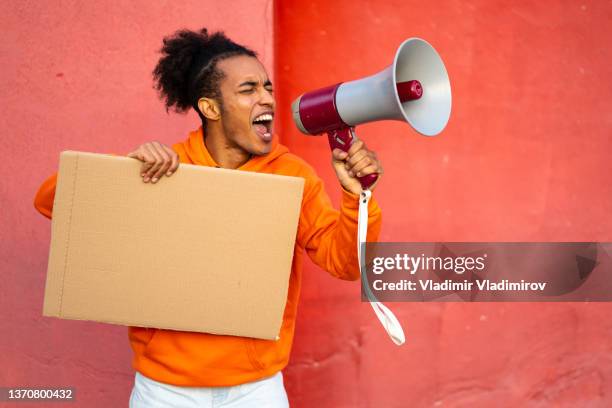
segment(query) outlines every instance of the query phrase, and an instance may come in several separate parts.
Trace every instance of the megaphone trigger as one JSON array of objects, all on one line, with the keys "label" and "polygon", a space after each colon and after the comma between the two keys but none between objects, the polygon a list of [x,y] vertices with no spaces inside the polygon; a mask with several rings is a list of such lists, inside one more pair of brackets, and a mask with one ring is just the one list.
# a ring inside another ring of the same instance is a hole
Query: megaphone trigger
[{"label": "megaphone trigger", "polygon": [[[358,139],[354,131],[354,127],[343,127],[339,129],[334,129],[327,132],[329,144],[332,151],[337,148],[348,153],[351,145]],[[378,178],[378,174],[369,174],[361,177],[357,177],[361,185],[364,190],[368,189],[375,183]]]}]

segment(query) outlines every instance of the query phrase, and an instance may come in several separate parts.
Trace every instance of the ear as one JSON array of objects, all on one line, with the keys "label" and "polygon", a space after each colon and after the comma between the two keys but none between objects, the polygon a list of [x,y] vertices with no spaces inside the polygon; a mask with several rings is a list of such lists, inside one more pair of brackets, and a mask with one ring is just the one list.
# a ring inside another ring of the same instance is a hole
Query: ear
[{"label": "ear", "polygon": [[207,120],[211,120],[216,121],[221,118],[221,114],[220,107],[217,101],[211,98],[202,97],[198,101],[198,107],[200,111]]}]

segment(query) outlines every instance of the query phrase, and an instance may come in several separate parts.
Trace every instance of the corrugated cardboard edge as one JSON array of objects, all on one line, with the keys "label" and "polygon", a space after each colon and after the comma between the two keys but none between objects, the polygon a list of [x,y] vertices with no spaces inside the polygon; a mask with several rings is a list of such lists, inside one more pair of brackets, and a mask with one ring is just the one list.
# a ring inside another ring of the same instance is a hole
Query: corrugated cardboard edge
[{"label": "corrugated cardboard edge", "polygon": [[[60,158],[56,192],[53,209],[52,226],[52,235],[58,244],[50,246],[47,275],[43,308],[43,316],[62,317],[62,300],[64,279],[68,265],[68,255],[71,227],[71,216],[74,199],[76,179],[78,166],[78,152],[67,151],[60,154]],[[66,219],[65,225],[59,225],[59,219]],[[60,197],[68,197],[64,201]]]}]

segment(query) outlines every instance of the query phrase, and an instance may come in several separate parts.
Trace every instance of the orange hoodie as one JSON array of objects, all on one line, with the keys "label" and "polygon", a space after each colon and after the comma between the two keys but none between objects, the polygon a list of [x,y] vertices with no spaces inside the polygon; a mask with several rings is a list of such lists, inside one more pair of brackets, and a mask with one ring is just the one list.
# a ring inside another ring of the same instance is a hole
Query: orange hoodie
[{"label": "orange hoodie", "polygon": [[[346,280],[357,280],[360,276],[356,252],[358,208],[358,196],[343,190],[340,212],[333,208],[321,181],[309,165],[275,141],[272,150],[268,155],[254,157],[238,169],[242,170],[301,177],[305,179],[305,183],[286,305],[279,340],[275,341],[241,337],[137,327],[128,327],[128,335],[134,354],[132,365],[140,373],[159,382],[182,386],[230,386],[260,379],[274,374],[287,365],[292,344],[302,275],[302,258],[305,251],[315,263],[335,277]],[[202,128],[190,133],[188,139],[173,146],[180,158],[179,162],[207,166],[217,166],[204,145]],[[38,191],[34,204],[40,213],[51,218],[56,181],[55,175],[45,181]],[[381,212],[374,199],[369,203],[368,241],[376,241],[381,224]]]}]

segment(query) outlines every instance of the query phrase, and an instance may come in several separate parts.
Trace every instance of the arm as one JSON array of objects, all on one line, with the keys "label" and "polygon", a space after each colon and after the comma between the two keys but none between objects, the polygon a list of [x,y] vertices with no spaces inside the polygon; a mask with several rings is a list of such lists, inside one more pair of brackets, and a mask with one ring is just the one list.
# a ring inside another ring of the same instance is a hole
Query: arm
[{"label": "arm", "polygon": [[[312,261],[335,277],[345,280],[356,280],[360,278],[360,270],[357,255],[357,231],[359,196],[343,188],[340,211],[334,209],[321,181],[312,171],[306,179],[305,195],[300,216],[300,227],[298,231],[298,242],[300,246],[304,247]],[[380,232],[382,217],[381,211],[373,197],[368,205],[368,228],[367,241],[376,241]]]}]

